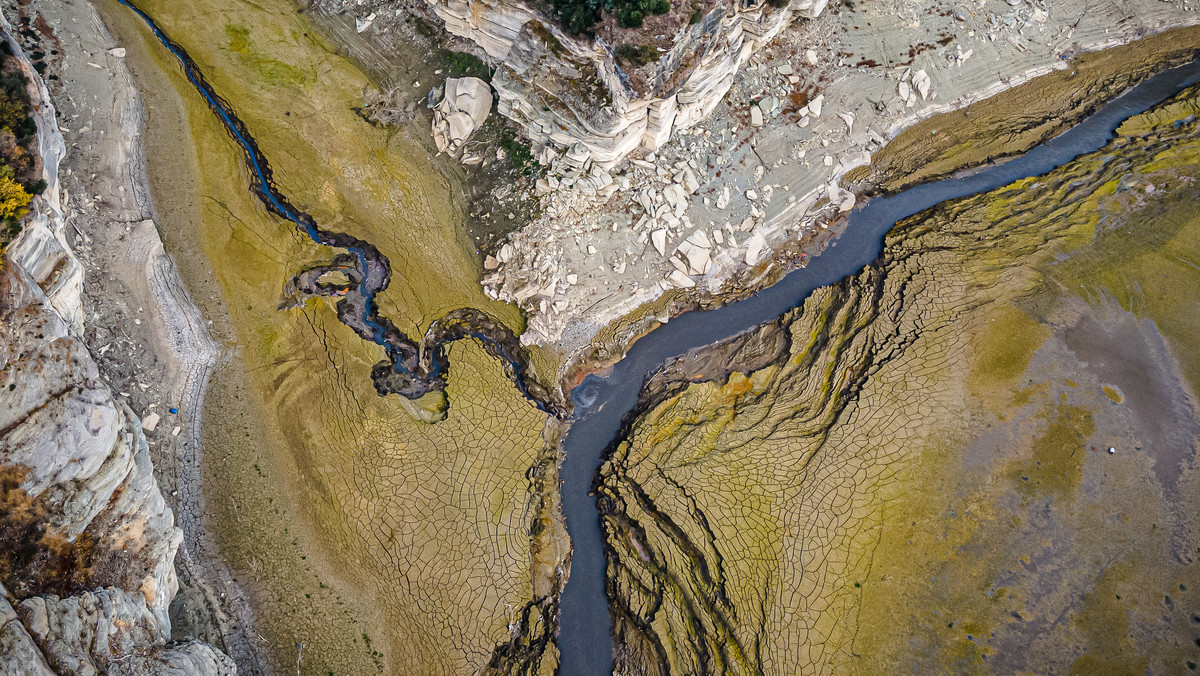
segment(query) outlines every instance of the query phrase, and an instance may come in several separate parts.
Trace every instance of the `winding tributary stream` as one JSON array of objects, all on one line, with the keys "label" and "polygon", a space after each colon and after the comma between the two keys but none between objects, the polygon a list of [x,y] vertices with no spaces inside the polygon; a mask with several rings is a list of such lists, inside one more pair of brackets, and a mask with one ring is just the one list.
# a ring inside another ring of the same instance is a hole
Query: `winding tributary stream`
[{"label": "winding tributary stream", "polygon": [[[562,595],[559,639],[561,676],[610,676],[613,668],[610,622],[605,586],[605,555],[596,501],[590,490],[600,461],[637,399],[644,380],[668,359],[756,327],[799,305],[816,289],[858,272],[878,256],[885,233],[897,222],[943,202],[998,188],[1023,178],[1040,175],[1106,144],[1118,124],[1200,81],[1200,60],[1145,80],[1063,134],[1018,157],[971,174],[921,185],[889,197],[874,199],[851,213],[845,232],[807,265],[753,296],[711,311],[686,313],[640,338],[605,377],[589,376],[572,392],[576,415],[565,441],[565,458],[562,470],[563,510],[574,548],[570,579]],[[396,393],[413,398],[443,387],[447,365],[443,345],[462,338],[476,338],[501,361],[517,387],[544,411],[562,415],[541,386],[523,374],[525,361],[514,336],[484,313],[469,309],[454,311],[432,325],[421,346],[407,337],[379,313],[373,298],[390,283],[390,265],[375,246],[351,236],[321,230],[309,215],[292,206],[275,188],[268,163],[246,128],[206,80],[184,50],[129,0],[118,0],[142,18],[166,48],[178,58],[185,73],[245,153],[251,173],[251,187],[269,211],[297,225],[316,243],[348,251],[328,268],[350,270],[351,284],[335,288],[310,282],[301,286],[304,292],[338,296],[338,317],[363,338],[383,346],[389,357],[374,373],[380,394]],[[312,281],[320,277],[310,270],[300,274]]]},{"label": "winding tributary stream", "polygon": [[[414,341],[379,311],[375,297],[390,285],[392,272],[388,259],[372,244],[345,233],[323,230],[309,214],[293,206],[274,184],[271,166],[247,128],[230,106],[215,90],[183,47],[171,39],[152,18],[129,0],[117,0],[141,17],[161,43],[175,56],[187,78],[219,119],[242,151],[250,174],[250,188],[269,212],[294,224],[316,244],[346,250],[330,263],[310,267],[295,275],[286,288],[302,297],[319,295],[337,297],[337,318],[359,336],[382,347],[387,355],[370,373],[379,395],[396,394],[415,400],[431,393],[444,392],[449,364],[445,346],[457,340],[473,338],[502,363],[513,384],[540,409],[561,418],[565,413],[543,385],[527,375],[527,356],[517,337],[498,320],[475,308],[459,308],[432,322],[421,342]],[[348,275],[349,284],[327,284],[318,282],[324,272],[337,270]],[[294,305],[294,299],[280,305]]]}]

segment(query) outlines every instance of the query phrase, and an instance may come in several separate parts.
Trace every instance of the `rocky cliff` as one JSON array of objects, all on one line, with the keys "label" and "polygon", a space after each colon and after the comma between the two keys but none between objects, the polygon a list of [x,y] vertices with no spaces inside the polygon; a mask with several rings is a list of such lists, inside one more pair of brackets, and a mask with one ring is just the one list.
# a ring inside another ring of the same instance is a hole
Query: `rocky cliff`
[{"label": "rocky cliff", "polygon": [[[498,111],[521,126],[545,164],[558,154],[579,169],[593,162],[599,169],[610,169],[639,147],[653,152],[676,131],[688,129],[709,114],[733,84],[735,75],[758,49],[775,37],[796,17],[816,18],[825,8],[828,0],[794,0],[779,8],[762,2],[710,3],[706,12],[687,18],[692,9],[680,3],[674,12],[684,12],[680,25],[654,37],[614,28],[612,39],[651,40],[658,59],[639,67],[616,57],[614,46],[603,39],[570,36],[536,6],[519,0],[427,0],[429,13],[441,21],[446,31],[483,49],[496,69],[491,83],[498,94]],[[352,3],[324,0],[325,10],[352,12],[360,30],[388,30],[386,24],[405,15],[394,0],[380,0]],[[601,190],[612,181],[596,184]]]},{"label": "rocky cliff", "polygon": [[684,25],[671,38],[673,44],[638,73],[641,86],[637,88],[614,56],[613,47],[602,40],[579,40],[564,33],[539,12],[516,0],[429,0],[431,11],[444,21],[447,32],[479,44],[498,65],[492,84],[496,88],[500,113],[520,124],[536,147],[573,150],[568,157],[581,164],[589,159],[607,169],[640,147],[653,151],[664,143],[673,131],[687,129],[709,114],[730,88],[735,75],[757,49],[772,39],[797,16],[815,18],[826,7],[826,0],[795,0],[780,9],[761,3],[732,3],[715,7],[694,24]]},{"label": "rocky cliff", "polygon": [[104,381],[83,339],[82,269],[65,235],[56,170],[66,149],[47,90],[15,41],[9,41],[29,79],[47,190],[34,204],[21,235],[7,248],[0,272],[0,674],[50,673],[236,674],[229,657],[196,640],[171,645],[168,606],[177,589],[174,560],[183,536],[156,483],[141,422]]}]

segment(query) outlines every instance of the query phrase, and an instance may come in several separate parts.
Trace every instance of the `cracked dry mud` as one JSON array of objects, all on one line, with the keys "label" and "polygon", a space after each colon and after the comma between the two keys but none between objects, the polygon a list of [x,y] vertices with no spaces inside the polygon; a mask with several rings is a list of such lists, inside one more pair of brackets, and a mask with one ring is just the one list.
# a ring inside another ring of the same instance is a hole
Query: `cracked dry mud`
[{"label": "cracked dry mud", "polygon": [[[263,672],[292,668],[298,658],[306,673],[465,673],[485,665],[545,674],[556,655],[547,635],[566,550],[555,492],[558,425],[516,390],[495,358],[473,341],[450,346],[446,394],[453,403],[445,420],[431,427],[426,403],[376,395],[369,376],[382,351],[345,330],[325,298],[282,312],[276,309],[282,285],[299,266],[329,255],[296,235],[292,226],[267,214],[250,192],[240,152],[168,55],[125,8],[108,1],[99,4],[147,100],[152,148],[146,158],[158,220],[175,245],[198,251],[212,264],[211,272],[184,267],[184,280],[206,290],[222,343],[234,348],[229,364],[215,374],[204,414],[206,496],[210,526],[236,581],[245,588],[255,612],[255,629],[270,659]],[[478,307],[518,330],[521,319],[509,307],[488,300],[476,284],[479,263],[460,242],[461,216],[452,187],[426,165],[427,151],[413,138],[372,127],[350,110],[368,81],[347,61],[335,56],[286,2],[226,11],[225,4],[146,2],[139,5],[184,46],[238,112],[273,165],[282,191],[321,221],[373,243],[392,261],[395,278],[378,303],[409,335],[420,335],[432,320],[457,307]]]},{"label": "cracked dry mud", "polygon": [[1110,145],[1043,176],[935,207],[895,226],[878,261],[857,274],[814,293],[801,307],[750,333],[671,362],[649,381],[598,476],[620,673],[801,673],[962,672],[1181,673],[1195,664],[1197,585],[1197,392],[1200,387],[1197,234],[1200,88],[1125,122]]}]

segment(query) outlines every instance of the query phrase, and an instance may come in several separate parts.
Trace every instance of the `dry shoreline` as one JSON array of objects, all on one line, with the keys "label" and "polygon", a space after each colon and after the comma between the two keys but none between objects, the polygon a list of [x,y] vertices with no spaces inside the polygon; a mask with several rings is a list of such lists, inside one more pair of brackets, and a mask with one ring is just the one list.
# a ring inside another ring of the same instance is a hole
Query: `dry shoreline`
[{"label": "dry shoreline", "polygon": [[[1191,60],[1200,27],[1188,24],[1138,40],[1080,54],[1082,82],[1073,80],[1076,71],[1068,66],[1006,79],[1006,87],[985,98],[972,97],[937,106],[939,113],[909,120],[907,125],[892,130],[889,142],[871,156],[871,163],[845,172],[840,187],[854,191],[863,200],[893,194],[913,185],[914,164],[923,167],[920,181],[928,181],[982,168],[1002,158],[1019,154],[1043,141],[1147,77]],[[587,344],[573,352],[561,367],[559,383],[567,393],[585,377],[619,361],[636,340],[680,312],[718,307],[764,289],[826,248],[832,238],[845,229],[845,218],[831,209],[805,218],[822,225],[802,231],[799,236],[780,245],[775,255],[723,284],[720,293],[690,293],[674,289],[601,327]],[[1053,121],[1017,130],[1005,144],[992,148],[987,144],[1000,135],[996,126],[1031,119]],[[1076,93],[1074,97],[1044,95],[1057,87]],[[1012,110],[1019,105],[1021,113],[1017,121]],[[900,155],[901,147],[916,158]]]},{"label": "dry shoreline", "polygon": [[146,429],[156,478],[185,535],[175,563],[182,588],[172,605],[173,637],[196,636],[229,652],[242,665],[262,660],[248,638],[253,616],[243,594],[216,556],[204,524],[205,507],[200,478],[202,457],[200,417],[210,376],[220,359],[220,350],[210,336],[205,318],[190,296],[171,257],[166,254],[154,221],[157,212],[151,204],[142,143],[145,115],[142,101],[120,56],[108,51],[117,46],[89,2],[68,3],[36,2],[7,10],[36,20],[43,38],[57,43],[59,53],[50,59],[51,91],[60,113],[59,123],[69,148],[60,173],[69,238],[84,268],[83,304],[87,323],[85,339],[100,368],[101,374],[145,422],[154,414],[162,419],[155,429]]},{"label": "dry shoreline", "polygon": [[[206,634],[234,657],[242,673],[267,674],[287,669],[300,652],[297,643],[308,643],[309,655],[323,651],[322,637],[287,638],[269,632],[261,617],[261,605],[279,591],[262,585],[258,577],[265,567],[288,580],[284,589],[318,588],[321,601],[311,619],[346,639],[343,650],[353,649],[348,626],[358,621],[375,636],[381,623],[374,609],[363,603],[347,602],[362,584],[324,547],[309,545],[318,539],[301,520],[287,520],[263,507],[253,516],[285,542],[307,552],[269,563],[251,561],[249,566],[230,557],[228,533],[242,527],[240,498],[232,497],[225,489],[232,477],[226,467],[229,457],[263,458],[287,452],[280,448],[287,435],[271,425],[258,395],[253,391],[241,349],[247,339],[240,335],[229,312],[228,301],[203,248],[198,228],[207,205],[191,197],[213,200],[198,189],[201,176],[193,125],[211,125],[213,132],[200,143],[226,142],[224,130],[206,116],[198,121],[181,97],[195,95],[134,14],[111,0],[101,0],[95,4],[101,18],[127,52],[125,60],[133,71],[132,84],[144,101],[149,116],[141,140],[150,167],[148,185],[163,242],[173,254],[186,287],[192,290],[215,339],[223,346],[222,364],[210,373],[203,405],[193,409],[197,446],[210,452],[191,456],[191,485],[198,494],[197,525],[188,542],[196,542],[181,559],[181,569],[197,566],[206,580],[219,579],[218,583],[182,590],[177,608],[181,622],[193,632]],[[294,502],[307,493],[305,486],[272,484],[259,491],[280,506],[293,503],[283,514],[303,511]],[[241,176],[241,158],[233,154],[236,176]],[[375,638],[381,649],[387,649],[386,635]],[[253,465],[268,467],[264,458]]]}]

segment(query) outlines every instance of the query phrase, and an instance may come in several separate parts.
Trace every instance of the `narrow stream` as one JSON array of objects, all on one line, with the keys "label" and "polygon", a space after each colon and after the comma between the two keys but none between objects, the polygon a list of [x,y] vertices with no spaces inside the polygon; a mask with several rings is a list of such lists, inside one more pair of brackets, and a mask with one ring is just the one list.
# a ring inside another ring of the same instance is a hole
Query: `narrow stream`
[{"label": "narrow stream", "polygon": [[[175,56],[190,83],[196,88],[242,151],[250,174],[250,188],[269,212],[296,225],[311,241],[348,252],[334,257],[331,263],[312,266],[296,274],[284,288],[293,295],[280,304],[280,309],[304,304],[305,297],[319,295],[339,298],[336,304],[338,319],[365,340],[381,346],[387,356],[371,370],[371,377],[379,395],[396,394],[415,400],[432,393],[444,393],[449,364],[445,346],[454,341],[469,338],[477,339],[487,352],[498,359],[518,390],[540,409],[561,418],[565,413],[546,388],[527,374],[528,357],[518,338],[502,323],[476,307],[455,309],[433,322],[420,342],[413,340],[379,312],[375,297],[389,286],[392,273],[388,259],[374,245],[347,234],[321,229],[310,214],[295,207],[276,187],[270,165],[243,121],[217,92],[185,50],[173,40],[149,16],[129,0],[117,0],[142,18],[161,43]],[[344,284],[320,283],[323,273],[332,271],[344,272],[351,282]]]},{"label": "narrow stream", "polygon": [[644,380],[664,362],[693,348],[714,343],[771,320],[800,304],[816,289],[857,273],[880,254],[885,233],[897,222],[942,202],[998,188],[1023,178],[1044,174],[1080,155],[1103,147],[1121,122],[1148,109],[1200,80],[1200,60],[1151,77],[1064,133],[1014,159],[970,175],[921,185],[890,197],[875,199],[851,213],[846,231],[819,256],[753,297],[711,311],[685,313],[639,339],[605,378],[590,376],[571,392],[577,414],[565,441],[565,458],[562,472],[564,513],[574,548],[571,573],[560,603],[560,676],[611,676],[613,669],[611,632],[605,585],[605,555],[595,497],[589,492],[603,454],[618,432],[624,416],[634,407]]}]

